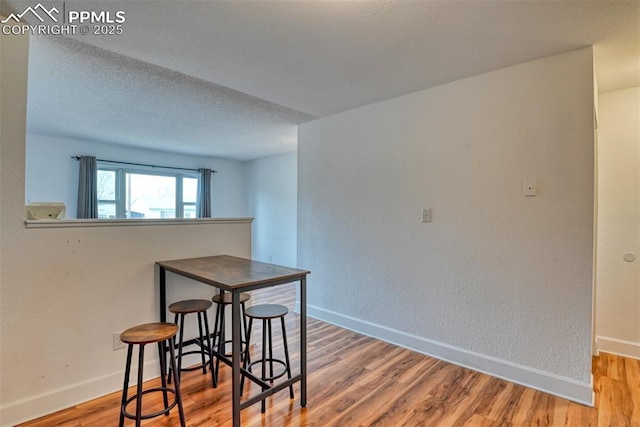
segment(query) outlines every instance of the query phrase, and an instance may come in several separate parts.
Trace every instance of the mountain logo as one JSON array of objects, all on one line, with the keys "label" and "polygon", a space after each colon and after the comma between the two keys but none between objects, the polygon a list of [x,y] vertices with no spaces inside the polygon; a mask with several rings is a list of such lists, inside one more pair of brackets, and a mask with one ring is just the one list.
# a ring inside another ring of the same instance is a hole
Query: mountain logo
[{"label": "mountain logo", "polygon": [[[44,19],[40,14],[46,14],[52,21],[57,23],[57,19],[53,13],[58,14],[59,12],[57,8],[53,7],[49,10],[39,3],[34,7],[28,6],[22,13],[16,14],[12,13],[4,20],[0,21],[2,24],[6,24],[9,20],[13,19],[14,21],[19,23],[23,17],[29,12],[34,16],[41,22],[44,23]],[[38,10],[40,13],[39,15]]]}]

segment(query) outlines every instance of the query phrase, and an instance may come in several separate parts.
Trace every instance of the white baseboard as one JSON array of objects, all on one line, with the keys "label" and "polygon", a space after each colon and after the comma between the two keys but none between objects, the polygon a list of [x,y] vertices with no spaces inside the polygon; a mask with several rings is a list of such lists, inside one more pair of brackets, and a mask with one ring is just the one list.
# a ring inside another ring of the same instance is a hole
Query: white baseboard
[{"label": "white baseboard", "polygon": [[604,352],[637,359],[640,359],[640,343],[628,341],[608,337],[598,336],[597,335],[596,340],[598,352]]},{"label": "white baseboard", "polygon": [[[73,384],[57,390],[20,401],[10,403],[0,407],[0,426],[5,427],[11,426],[38,418],[117,391],[121,391],[124,379],[124,366],[123,370],[84,382]],[[159,377],[158,360],[145,362],[144,373],[144,381]],[[133,368],[130,377],[130,386],[137,383],[137,369]]]},{"label": "white baseboard", "polygon": [[314,318],[424,354],[496,377],[567,399],[589,406],[594,406],[594,395],[592,381],[588,383],[492,357],[406,333],[313,306],[308,306],[308,315]]}]

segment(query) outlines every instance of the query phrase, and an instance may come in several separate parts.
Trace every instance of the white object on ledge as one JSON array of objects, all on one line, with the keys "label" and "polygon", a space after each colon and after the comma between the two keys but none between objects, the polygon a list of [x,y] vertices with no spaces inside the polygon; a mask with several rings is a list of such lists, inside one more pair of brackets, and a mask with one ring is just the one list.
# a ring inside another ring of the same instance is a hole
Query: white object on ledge
[{"label": "white object on ledge", "polygon": [[64,203],[56,202],[41,202],[37,203],[30,203],[25,206],[25,218],[28,220],[44,220],[61,219],[65,217],[66,211],[66,207]]}]

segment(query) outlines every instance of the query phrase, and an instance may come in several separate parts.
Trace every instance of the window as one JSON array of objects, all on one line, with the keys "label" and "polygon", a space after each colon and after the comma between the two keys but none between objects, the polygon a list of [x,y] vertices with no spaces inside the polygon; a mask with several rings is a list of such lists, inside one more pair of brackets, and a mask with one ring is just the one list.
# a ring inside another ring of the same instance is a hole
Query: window
[{"label": "window", "polygon": [[98,163],[97,185],[98,207],[98,218],[104,219],[125,218],[196,218],[197,180],[197,174],[165,172],[159,172],[142,169],[131,169],[117,168]]}]

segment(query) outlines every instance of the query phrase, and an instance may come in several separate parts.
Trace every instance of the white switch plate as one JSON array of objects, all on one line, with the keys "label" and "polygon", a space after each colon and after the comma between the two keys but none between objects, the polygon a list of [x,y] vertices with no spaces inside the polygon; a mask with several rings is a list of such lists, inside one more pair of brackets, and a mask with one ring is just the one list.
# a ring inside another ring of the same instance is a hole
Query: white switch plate
[{"label": "white switch plate", "polygon": [[432,210],[429,208],[423,208],[422,211],[422,222],[431,222],[432,218]]},{"label": "white switch plate", "polygon": [[534,179],[525,179],[523,182],[523,196],[527,197],[536,196],[537,194],[537,181]]}]

